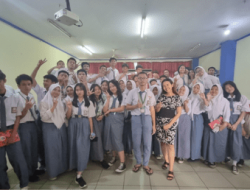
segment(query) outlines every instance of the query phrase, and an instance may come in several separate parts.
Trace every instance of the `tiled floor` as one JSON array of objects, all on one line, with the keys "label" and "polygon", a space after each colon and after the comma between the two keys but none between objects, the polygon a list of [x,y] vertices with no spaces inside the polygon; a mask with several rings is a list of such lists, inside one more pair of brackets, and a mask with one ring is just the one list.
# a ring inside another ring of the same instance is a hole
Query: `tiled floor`
[{"label": "tiled floor", "polygon": [[[135,163],[135,159],[131,157],[127,157],[126,163],[127,165],[127,170],[121,174],[116,174],[114,171],[119,164],[118,161],[113,167],[108,170],[104,170],[96,163],[90,161],[88,168],[84,171],[83,176],[88,185],[87,189],[140,189],[150,189],[154,190],[163,189],[216,189],[250,189],[250,162],[246,162],[244,167],[240,169],[240,175],[231,174],[230,165],[217,164],[217,168],[213,169],[209,168],[200,161],[194,162],[188,162],[186,161],[182,164],[175,163],[175,169],[174,167],[175,177],[171,182],[166,179],[167,171],[163,171],[161,167],[163,160],[159,161],[152,157],[150,161],[150,167],[152,167],[154,171],[153,175],[149,176],[142,170],[137,173],[132,172],[132,168]],[[58,176],[58,179],[54,181],[49,181],[47,175],[40,176],[41,180],[38,182],[29,184],[29,189],[80,189],[78,185],[75,182],[75,171],[70,171]],[[9,179],[12,189],[19,189],[18,180],[13,170],[9,172]]]}]

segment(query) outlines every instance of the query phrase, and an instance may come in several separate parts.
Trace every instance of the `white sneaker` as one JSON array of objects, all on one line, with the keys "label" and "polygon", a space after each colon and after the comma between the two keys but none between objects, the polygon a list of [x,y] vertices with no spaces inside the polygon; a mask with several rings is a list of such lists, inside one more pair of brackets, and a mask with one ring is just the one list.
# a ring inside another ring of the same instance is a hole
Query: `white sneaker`
[{"label": "white sneaker", "polygon": [[56,179],[58,178],[56,177],[52,178],[48,179],[51,181],[57,180]]},{"label": "white sneaker", "polygon": [[119,167],[115,170],[117,173],[121,173],[126,170],[126,166],[125,163],[120,163]]},{"label": "white sneaker", "polygon": [[160,156],[156,156],[156,158],[157,160],[161,160],[163,156],[161,154]]},{"label": "white sneaker", "polygon": [[21,188],[21,190],[28,190],[28,186]]}]

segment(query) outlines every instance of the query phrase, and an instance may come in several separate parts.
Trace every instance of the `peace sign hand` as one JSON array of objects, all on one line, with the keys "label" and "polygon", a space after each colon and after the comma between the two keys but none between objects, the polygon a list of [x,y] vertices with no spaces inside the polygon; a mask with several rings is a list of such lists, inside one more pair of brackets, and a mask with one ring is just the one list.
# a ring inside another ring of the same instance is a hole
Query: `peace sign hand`
[{"label": "peace sign hand", "polygon": [[26,101],[25,108],[29,110],[30,109],[32,108],[35,103],[32,103],[32,99],[34,98],[32,98],[28,101],[27,99]]},{"label": "peace sign hand", "polygon": [[67,108],[70,109],[72,108],[72,102],[70,100],[66,102]]},{"label": "peace sign hand", "polygon": [[94,94],[93,89],[92,90],[87,92],[87,95],[90,96],[90,95]]},{"label": "peace sign hand", "polygon": [[58,101],[55,97],[53,100],[53,106],[55,109],[58,103]]},{"label": "peace sign hand", "polygon": [[46,58],[43,60],[39,60],[38,65],[39,66],[43,65],[46,61],[47,62]]},{"label": "peace sign hand", "polygon": [[203,93],[198,94],[200,95],[200,96],[204,101],[205,97],[205,94]]}]

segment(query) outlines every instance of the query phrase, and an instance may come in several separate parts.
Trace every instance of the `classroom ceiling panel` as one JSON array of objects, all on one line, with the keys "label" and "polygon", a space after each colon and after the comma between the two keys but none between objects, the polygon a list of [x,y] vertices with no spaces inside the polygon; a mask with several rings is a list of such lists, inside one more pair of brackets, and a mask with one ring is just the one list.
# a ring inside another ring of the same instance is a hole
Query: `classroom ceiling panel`
[{"label": "classroom ceiling panel", "polygon": [[[113,49],[115,49],[115,56],[118,58],[135,59],[140,58],[194,58],[219,48],[221,43],[228,40],[234,40],[250,33],[250,0],[162,0],[70,0],[71,7],[71,11],[79,16],[83,24],[83,27],[69,26],[57,23],[73,36],[71,38],[67,37],[48,23],[47,19],[54,19],[54,13],[61,9],[66,8],[66,4],[65,0],[2,0],[0,3],[0,17],[40,38],[81,59],[107,59],[113,55]],[[144,37],[142,39],[140,34],[142,18],[146,17]],[[82,44],[94,53],[91,56],[81,49]],[[231,30],[230,34],[225,37],[224,30]]]}]

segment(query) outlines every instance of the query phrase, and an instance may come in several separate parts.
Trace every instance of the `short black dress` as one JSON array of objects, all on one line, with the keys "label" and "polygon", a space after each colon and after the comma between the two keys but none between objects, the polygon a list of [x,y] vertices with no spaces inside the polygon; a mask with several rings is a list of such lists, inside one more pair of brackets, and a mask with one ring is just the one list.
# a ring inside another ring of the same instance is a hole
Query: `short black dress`
[{"label": "short black dress", "polygon": [[175,117],[176,113],[176,108],[181,106],[182,104],[181,100],[179,96],[180,95],[168,96],[161,94],[157,101],[157,104],[161,102],[162,102],[162,107],[160,111],[156,114],[156,137],[160,142],[172,145],[174,145],[175,134],[177,129],[177,126],[178,122],[175,122],[167,131],[162,127],[167,124]]}]

